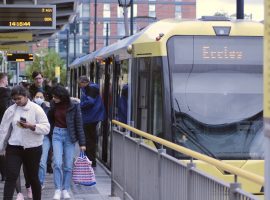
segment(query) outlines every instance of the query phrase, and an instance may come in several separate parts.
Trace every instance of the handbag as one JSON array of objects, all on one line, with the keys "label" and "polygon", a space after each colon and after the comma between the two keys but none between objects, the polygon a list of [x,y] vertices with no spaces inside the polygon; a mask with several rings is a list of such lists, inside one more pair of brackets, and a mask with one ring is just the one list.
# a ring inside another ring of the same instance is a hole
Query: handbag
[{"label": "handbag", "polygon": [[11,135],[11,133],[13,129],[12,123],[10,123],[8,130],[4,130],[3,128],[0,128],[0,152],[4,152],[8,143],[8,141]]},{"label": "handbag", "polygon": [[96,184],[96,180],[95,176],[94,171],[91,165],[92,163],[85,154],[84,152],[80,152],[80,156],[76,158],[73,169],[72,174],[72,179],[75,184],[77,184],[87,186],[91,186]]}]

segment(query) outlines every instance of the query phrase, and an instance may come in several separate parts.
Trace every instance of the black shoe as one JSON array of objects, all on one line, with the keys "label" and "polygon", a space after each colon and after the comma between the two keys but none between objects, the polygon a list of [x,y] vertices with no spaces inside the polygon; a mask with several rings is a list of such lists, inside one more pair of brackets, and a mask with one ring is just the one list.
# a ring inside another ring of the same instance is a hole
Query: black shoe
[{"label": "black shoe", "polygon": [[92,163],[92,167],[96,167],[96,163]]},{"label": "black shoe", "polygon": [[51,166],[47,166],[47,173],[52,174],[53,172],[53,170]]}]

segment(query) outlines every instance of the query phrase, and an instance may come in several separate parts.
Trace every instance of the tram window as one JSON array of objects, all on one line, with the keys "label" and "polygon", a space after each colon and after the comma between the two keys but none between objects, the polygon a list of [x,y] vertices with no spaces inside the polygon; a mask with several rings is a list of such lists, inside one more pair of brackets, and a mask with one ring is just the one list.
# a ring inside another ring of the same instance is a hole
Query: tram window
[{"label": "tram window", "polygon": [[162,137],[163,131],[163,99],[162,90],[163,86],[162,81],[162,74],[161,59],[160,57],[156,57],[151,59],[151,66],[150,79],[151,83],[150,90],[150,96],[149,111],[150,109],[149,115],[150,127],[150,131],[155,135]]},{"label": "tram window", "polygon": [[138,74],[137,101],[133,102],[137,102],[136,117],[136,124],[138,128],[144,131],[147,131],[159,136],[162,136],[163,132],[163,104],[162,87],[163,89],[162,82],[162,76],[161,57],[156,57],[154,58],[139,58],[137,61],[137,65],[139,69]]},{"label": "tram window", "polygon": [[118,82],[117,101],[117,109],[118,107],[117,118],[118,120],[124,123],[127,123],[128,117],[128,100],[129,96],[128,89],[128,70],[129,72],[128,60],[122,60],[120,66],[120,74]]},{"label": "tram window", "polygon": [[94,82],[94,73],[95,75],[94,67],[94,63],[91,63],[90,66],[90,81],[93,82]]},{"label": "tram window", "polygon": [[[175,123],[178,125],[176,140],[183,145],[200,152],[207,152],[205,148],[214,155],[219,158],[228,159],[244,159],[251,158],[258,159],[263,156],[261,141],[262,131],[263,85],[262,78],[263,48],[263,41],[262,37],[238,37],[194,36],[177,36],[170,39],[168,43],[168,48],[169,64],[172,74],[172,83],[174,105],[174,109],[177,114]],[[200,145],[196,144],[186,137],[183,132],[193,136]]]}]

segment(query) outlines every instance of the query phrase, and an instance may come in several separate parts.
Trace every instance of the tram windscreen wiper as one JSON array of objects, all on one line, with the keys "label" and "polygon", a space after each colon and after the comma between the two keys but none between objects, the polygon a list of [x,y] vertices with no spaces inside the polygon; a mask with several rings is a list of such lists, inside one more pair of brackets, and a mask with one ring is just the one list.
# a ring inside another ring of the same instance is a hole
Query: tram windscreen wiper
[{"label": "tram windscreen wiper", "polygon": [[175,121],[176,123],[172,125],[182,134],[186,136],[185,137],[199,149],[207,155],[212,157],[215,158],[217,157],[207,148],[197,140],[195,134],[190,130],[189,129],[185,123],[183,117],[182,120],[186,128],[185,130],[177,121],[177,117],[181,116],[181,111],[179,103],[177,99],[175,97],[175,101],[179,110],[179,112],[175,111],[175,117],[176,115]]},{"label": "tram windscreen wiper", "polygon": [[205,154],[214,158],[216,158],[216,156],[208,149],[202,144],[198,141],[194,135],[195,134],[191,132],[187,133],[186,130],[183,129],[180,125],[176,123],[177,124],[173,124],[173,125],[177,130],[181,132],[181,134],[185,135],[185,137]]}]

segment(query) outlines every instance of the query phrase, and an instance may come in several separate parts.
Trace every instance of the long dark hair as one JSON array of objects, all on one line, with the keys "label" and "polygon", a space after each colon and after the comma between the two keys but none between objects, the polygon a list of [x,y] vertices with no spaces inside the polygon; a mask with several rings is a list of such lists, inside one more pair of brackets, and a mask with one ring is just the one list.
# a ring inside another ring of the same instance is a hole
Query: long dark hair
[{"label": "long dark hair", "polygon": [[61,100],[61,102],[65,103],[70,104],[71,100],[70,102],[70,97],[69,92],[65,89],[66,88],[60,85],[57,85],[53,87],[51,91],[51,94],[55,96]]}]

